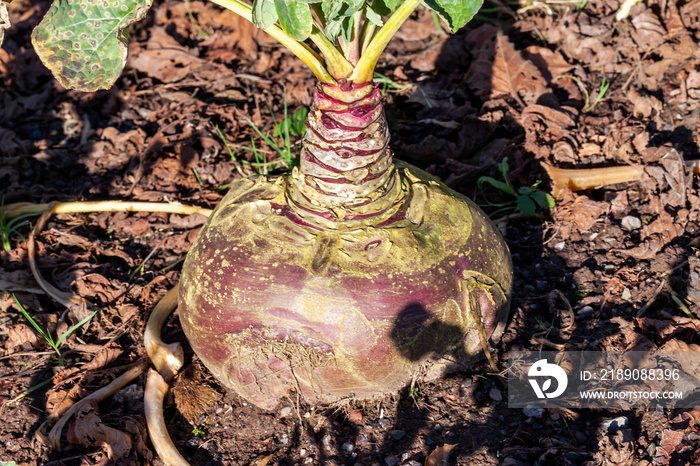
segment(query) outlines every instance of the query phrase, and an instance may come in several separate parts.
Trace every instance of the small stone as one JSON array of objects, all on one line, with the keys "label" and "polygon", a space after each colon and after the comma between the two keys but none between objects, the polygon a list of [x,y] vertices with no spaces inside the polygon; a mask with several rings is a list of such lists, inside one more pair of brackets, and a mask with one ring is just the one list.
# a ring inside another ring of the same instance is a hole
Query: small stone
[{"label": "small stone", "polygon": [[378,422],[379,426],[383,429],[387,427],[391,424],[390,420],[386,418],[380,418]]},{"label": "small stone", "polygon": [[623,218],[621,222],[622,228],[630,232],[640,229],[642,226],[642,221],[637,217],[629,215]]},{"label": "small stone", "polygon": [[555,250],[560,252],[564,250],[565,248],[565,242],[563,241],[555,244],[554,247]]},{"label": "small stone", "polygon": [[310,464],[314,462],[314,459],[311,457],[310,457],[305,460],[305,464]]},{"label": "small stone", "polygon": [[579,431],[578,431],[574,434],[578,442],[583,443],[586,441],[587,437],[583,432]]},{"label": "small stone", "polygon": [[201,444],[202,440],[200,437],[199,437],[196,436],[191,438],[186,442],[186,446],[191,447],[195,447]]},{"label": "small stone", "polygon": [[398,456],[394,455],[390,455],[385,458],[385,463],[389,466],[394,466],[398,464],[399,462],[400,461]]},{"label": "small stone", "polygon": [[538,419],[543,417],[545,413],[545,409],[541,407],[533,406],[528,406],[522,409],[525,415],[529,418],[538,418]]},{"label": "small stone", "polygon": [[350,452],[354,449],[354,445],[352,443],[348,442],[347,442],[343,444],[341,448],[345,451]]},{"label": "small stone", "polygon": [[326,446],[328,446],[329,445],[331,441],[331,437],[330,434],[326,434],[322,439],[322,444]]},{"label": "small stone", "polygon": [[489,395],[492,400],[498,402],[502,401],[503,397],[502,392],[496,388],[494,388],[490,390]]},{"label": "small stone", "polygon": [[623,293],[622,291],[621,299],[628,301],[631,299],[632,295],[630,290],[628,289],[630,288],[624,288]]},{"label": "small stone", "polygon": [[405,436],[405,431],[401,430],[394,430],[390,432],[391,436],[396,440],[399,440]]},{"label": "small stone", "polygon": [[280,417],[284,418],[290,416],[292,409],[291,407],[285,407],[280,410]]},{"label": "small stone", "polygon": [[599,425],[609,433],[617,432],[618,431],[624,429],[628,427],[628,418],[624,416],[622,416],[609,420],[605,420]]},{"label": "small stone", "polygon": [[593,314],[594,310],[595,309],[591,306],[585,306],[583,307],[577,311],[577,317],[584,318],[589,316]]}]

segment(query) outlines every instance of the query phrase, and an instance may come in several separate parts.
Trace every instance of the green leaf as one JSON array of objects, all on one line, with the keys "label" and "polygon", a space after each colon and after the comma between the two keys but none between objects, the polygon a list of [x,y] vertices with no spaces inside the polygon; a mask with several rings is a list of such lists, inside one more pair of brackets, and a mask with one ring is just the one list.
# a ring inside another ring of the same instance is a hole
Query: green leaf
[{"label": "green leaf", "polygon": [[502,192],[509,193],[510,189],[508,185],[505,183],[488,176],[483,176],[478,179],[477,183],[480,189],[482,189],[483,183],[487,183],[491,185]]},{"label": "green leaf", "polygon": [[536,210],[536,206],[534,201],[528,196],[518,196],[517,201],[517,205],[518,209],[524,216],[529,217],[534,215]]},{"label": "green leaf", "polygon": [[275,5],[280,23],[285,32],[298,41],[304,41],[311,33],[313,25],[313,18],[308,4],[295,1],[279,0],[274,0]]},{"label": "green leaf", "polygon": [[52,72],[62,85],[66,87],[88,92],[111,87],[119,76],[125,65],[127,57],[127,26],[143,18],[151,4],[152,0],[55,0],[41,22],[33,31],[32,42],[41,60]]},{"label": "green leaf", "polygon": [[535,191],[530,195],[533,200],[543,209],[552,209],[555,205],[555,201],[552,196],[548,193],[541,191]]},{"label": "green leaf", "polygon": [[254,24],[261,29],[266,29],[276,22],[278,18],[274,0],[256,0],[253,2],[252,19]]},{"label": "green leaf", "polygon": [[483,4],[483,0],[425,0],[425,3],[445,20],[453,33],[462,27],[473,18]]},{"label": "green leaf", "polygon": [[403,0],[374,0],[371,4],[371,9],[381,16],[386,16],[392,12],[400,5]]},{"label": "green leaf", "polygon": [[372,6],[368,4],[365,9],[365,15],[368,21],[378,27],[382,27],[383,23],[382,15],[378,12],[372,9]]}]

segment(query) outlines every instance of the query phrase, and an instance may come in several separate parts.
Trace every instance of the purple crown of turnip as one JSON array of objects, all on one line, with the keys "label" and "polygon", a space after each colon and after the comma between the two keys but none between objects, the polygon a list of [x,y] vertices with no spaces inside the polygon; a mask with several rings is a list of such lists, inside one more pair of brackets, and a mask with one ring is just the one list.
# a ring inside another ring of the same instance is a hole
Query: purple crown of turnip
[{"label": "purple crown of turnip", "polygon": [[[447,367],[470,359],[500,337],[506,321],[512,281],[512,265],[506,244],[490,220],[473,202],[417,168],[392,159],[381,91],[371,83],[375,65],[390,38],[420,3],[416,0],[335,0],[315,1],[255,0],[251,6],[239,0],[213,0],[258,25],[304,61],[319,79],[298,166],[286,175],[237,179],[202,229],[183,264],[178,309],[183,329],[196,354],[221,383],[263,409],[272,409],[293,390],[312,403],[330,403],[349,397],[364,399],[396,391],[419,375],[438,376]],[[32,37],[40,56],[64,84],[86,90],[110,86],[126,61],[124,26],[142,17],[151,0],[98,1],[57,0]],[[425,4],[442,17],[453,31],[462,26],[476,13],[482,1],[428,0]],[[83,32],[69,29],[80,22]],[[309,38],[320,54],[305,42]]]}]

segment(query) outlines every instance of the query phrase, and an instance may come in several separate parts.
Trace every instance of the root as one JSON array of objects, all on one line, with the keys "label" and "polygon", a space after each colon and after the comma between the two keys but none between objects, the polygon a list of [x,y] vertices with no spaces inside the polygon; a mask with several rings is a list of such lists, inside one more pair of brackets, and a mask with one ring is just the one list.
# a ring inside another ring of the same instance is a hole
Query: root
[{"label": "root", "polygon": [[[148,321],[144,338],[144,345],[158,372],[150,370],[144,398],[144,404],[149,432],[154,446],[161,459],[168,465],[189,465],[176,450],[167,432],[163,415],[163,399],[168,387],[167,381],[171,380],[183,364],[183,351],[178,343],[166,344],[160,338],[161,329],[165,321],[177,306],[178,286],[174,286],[155,307]],[[36,236],[42,231],[52,214],[106,211],[139,211],[172,213],[186,215],[198,213],[208,217],[212,211],[201,207],[161,203],[109,201],[103,202],[77,202],[42,204],[21,203],[4,206],[4,216],[9,219],[24,215],[41,215],[29,237],[27,244],[30,267],[35,279],[41,288],[50,296],[65,307],[79,315],[86,312],[88,301],[75,294],[59,290],[42,278],[36,263]],[[101,401],[112,395],[143,373],[148,366],[147,362],[141,360],[107,386],[100,389],[71,406],[55,424],[47,436],[43,434],[43,428],[49,421],[45,422],[37,431],[38,438],[56,449],[60,449],[60,440],[63,429],[72,416],[84,405],[92,401]]]},{"label": "root", "polygon": [[144,396],[144,406],[149,435],[157,454],[164,463],[170,466],[189,466],[189,464],[179,453],[169,436],[163,414],[163,401],[168,389],[168,384],[160,374],[154,370],[150,368]]},{"label": "root", "polygon": [[184,361],[183,351],[179,343],[165,344],[160,337],[161,331],[165,321],[177,306],[177,301],[179,285],[176,285],[157,303],[148,321],[144,335],[144,345],[148,354],[156,369],[166,381],[170,381],[183,365]]},{"label": "root", "polygon": [[62,202],[46,204],[18,203],[9,204],[4,207],[6,219],[11,219],[24,214],[34,215],[38,215],[46,213],[55,214],[69,213],[108,212],[126,211],[133,212],[156,212],[180,214],[180,215],[201,214],[207,217],[211,214],[212,210],[196,206],[189,206],[176,203],[134,202],[124,201],[96,201],[92,202]]},{"label": "root", "polygon": [[542,166],[550,177],[552,182],[552,194],[555,199],[560,199],[563,193],[565,188],[575,191],[597,188],[602,186],[639,180],[642,175],[642,169],[637,166],[621,166],[586,169],[561,169],[542,162]]}]

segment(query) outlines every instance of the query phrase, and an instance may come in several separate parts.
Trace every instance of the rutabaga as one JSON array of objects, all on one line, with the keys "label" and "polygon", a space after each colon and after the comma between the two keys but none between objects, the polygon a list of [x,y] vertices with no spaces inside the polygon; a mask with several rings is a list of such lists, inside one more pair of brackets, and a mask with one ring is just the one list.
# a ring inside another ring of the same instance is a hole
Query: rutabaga
[{"label": "rutabaga", "polygon": [[[493,224],[472,202],[415,167],[392,160],[381,92],[371,84],[375,66],[390,38],[418,6],[419,0],[255,0],[250,5],[240,0],[212,0],[258,25],[308,65],[319,80],[298,166],[288,175],[238,179],[205,225],[184,263],[178,307],[183,328],[196,353],[219,380],[258,406],[271,409],[293,389],[310,402],[327,403],[350,397],[367,398],[397,390],[419,374],[438,375],[448,361],[466,360],[500,336],[506,321],[513,271],[507,247]],[[109,87],[117,79],[126,61],[126,26],[144,16],[152,0],[56,0],[33,34],[33,42],[40,57],[64,85],[86,91]],[[453,32],[470,20],[481,5],[481,0],[426,0],[424,4],[442,17]]]}]

